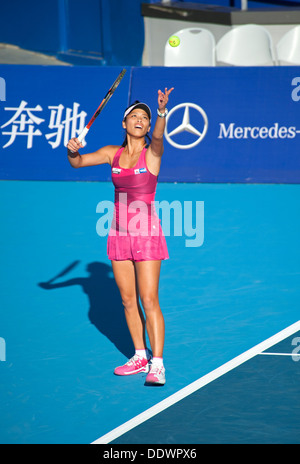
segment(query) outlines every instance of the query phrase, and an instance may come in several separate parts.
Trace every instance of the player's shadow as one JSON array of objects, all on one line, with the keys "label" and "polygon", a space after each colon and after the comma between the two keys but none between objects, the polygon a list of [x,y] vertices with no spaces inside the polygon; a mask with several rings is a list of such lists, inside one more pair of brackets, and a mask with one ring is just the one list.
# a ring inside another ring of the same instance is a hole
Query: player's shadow
[{"label": "player's shadow", "polygon": [[[123,308],[119,292],[113,276],[111,266],[100,262],[92,262],[87,265],[86,270],[89,274],[87,277],[79,277],[70,279],[63,282],[53,283],[55,279],[60,277],[65,273],[63,272],[55,278],[47,282],[37,284],[42,288],[46,290],[50,290],[80,285],[84,292],[88,297],[89,301],[89,307],[88,316],[91,323],[98,329],[100,333],[107,337],[126,358],[130,358],[134,349],[133,345],[126,322]],[[69,268],[75,267],[71,264]]]}]

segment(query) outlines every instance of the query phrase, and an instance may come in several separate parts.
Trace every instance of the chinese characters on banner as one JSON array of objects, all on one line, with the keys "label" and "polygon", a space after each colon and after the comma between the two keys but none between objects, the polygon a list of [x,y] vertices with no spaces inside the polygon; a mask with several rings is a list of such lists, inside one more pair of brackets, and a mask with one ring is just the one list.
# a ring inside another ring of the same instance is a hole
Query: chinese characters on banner
[{"label": "chinese characters on banner", "polygon": [[[4,110],[11,113],[9,119],[3,124],[0,127],[3,136],[7,137],[6,143],[1,147],[4,149],[12,145],[18,137],[22,136],[26,138],[27,145],[27,149],[32,149],[35,137],[44,137],[54,150],[62,144],[66,146],[68,140],[79,135],[85,126],[85,120],[87,113],[83,111],[79,111],[79,103],[73,102],[73,108],[66,108],[61,103],[57,106],[48,106],[48,113],[50,110],[50,115],[46,120],[45,115],[46,111],[39,105],[30,108],[27,101],[22,100],[19,107],[5,107]],[[47,128],[45,131],[45,125]]]}]

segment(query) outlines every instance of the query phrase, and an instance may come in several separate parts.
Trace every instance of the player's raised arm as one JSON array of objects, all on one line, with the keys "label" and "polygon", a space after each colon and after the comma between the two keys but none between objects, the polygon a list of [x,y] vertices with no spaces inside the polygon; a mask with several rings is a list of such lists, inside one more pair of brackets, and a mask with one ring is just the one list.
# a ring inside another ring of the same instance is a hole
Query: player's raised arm
[{"label": "player's raised arm", "polygon": [[166,122],[165,124],[165,119],[167,115],[167,109],[166,107],[169,100],[169,94],[175,89],[173,88],[169,89],[165,88],[165,93],[160,90],[158,92],[158,112],[157,110],[158,115],[152,135],[151,150],[152,154],[156,156],[162,156],[163,150],[163,138]]}]

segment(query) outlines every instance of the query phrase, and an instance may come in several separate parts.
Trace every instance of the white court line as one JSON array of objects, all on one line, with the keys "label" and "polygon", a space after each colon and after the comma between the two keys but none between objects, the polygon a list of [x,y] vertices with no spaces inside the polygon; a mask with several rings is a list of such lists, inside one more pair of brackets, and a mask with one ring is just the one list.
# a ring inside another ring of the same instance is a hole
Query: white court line
[{"label": "white court line", "polygon": [[226,363],[192,383],[160,402],[116,428],[91,443],[92,444],[107,444],[144,422],[198,390],[208,384],[237,367],[276,344],[300,330],[300,320],[264,341]]}]

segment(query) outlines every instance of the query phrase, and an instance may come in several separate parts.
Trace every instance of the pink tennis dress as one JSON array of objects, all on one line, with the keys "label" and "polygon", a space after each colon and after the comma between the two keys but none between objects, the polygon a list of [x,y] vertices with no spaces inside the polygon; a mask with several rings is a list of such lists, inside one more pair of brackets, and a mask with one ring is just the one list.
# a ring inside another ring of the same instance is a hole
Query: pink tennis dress
[{"label": "pink tennis dress", "polygon": [[115,187],[115,200],[114,215],[107,243],[107,252],[110,260],[130,260],[135,261],[158,260],[164,260],[169,258],[166,241],[154,205],[157,182],[157,176],[150,173],[147,167],[145,158],[146,148],[144,148],[135,167],[129,169],[120,167],[119,160],[124,148],[124,146],[117,151],[114,157],[112,165],[112,180]]}]

